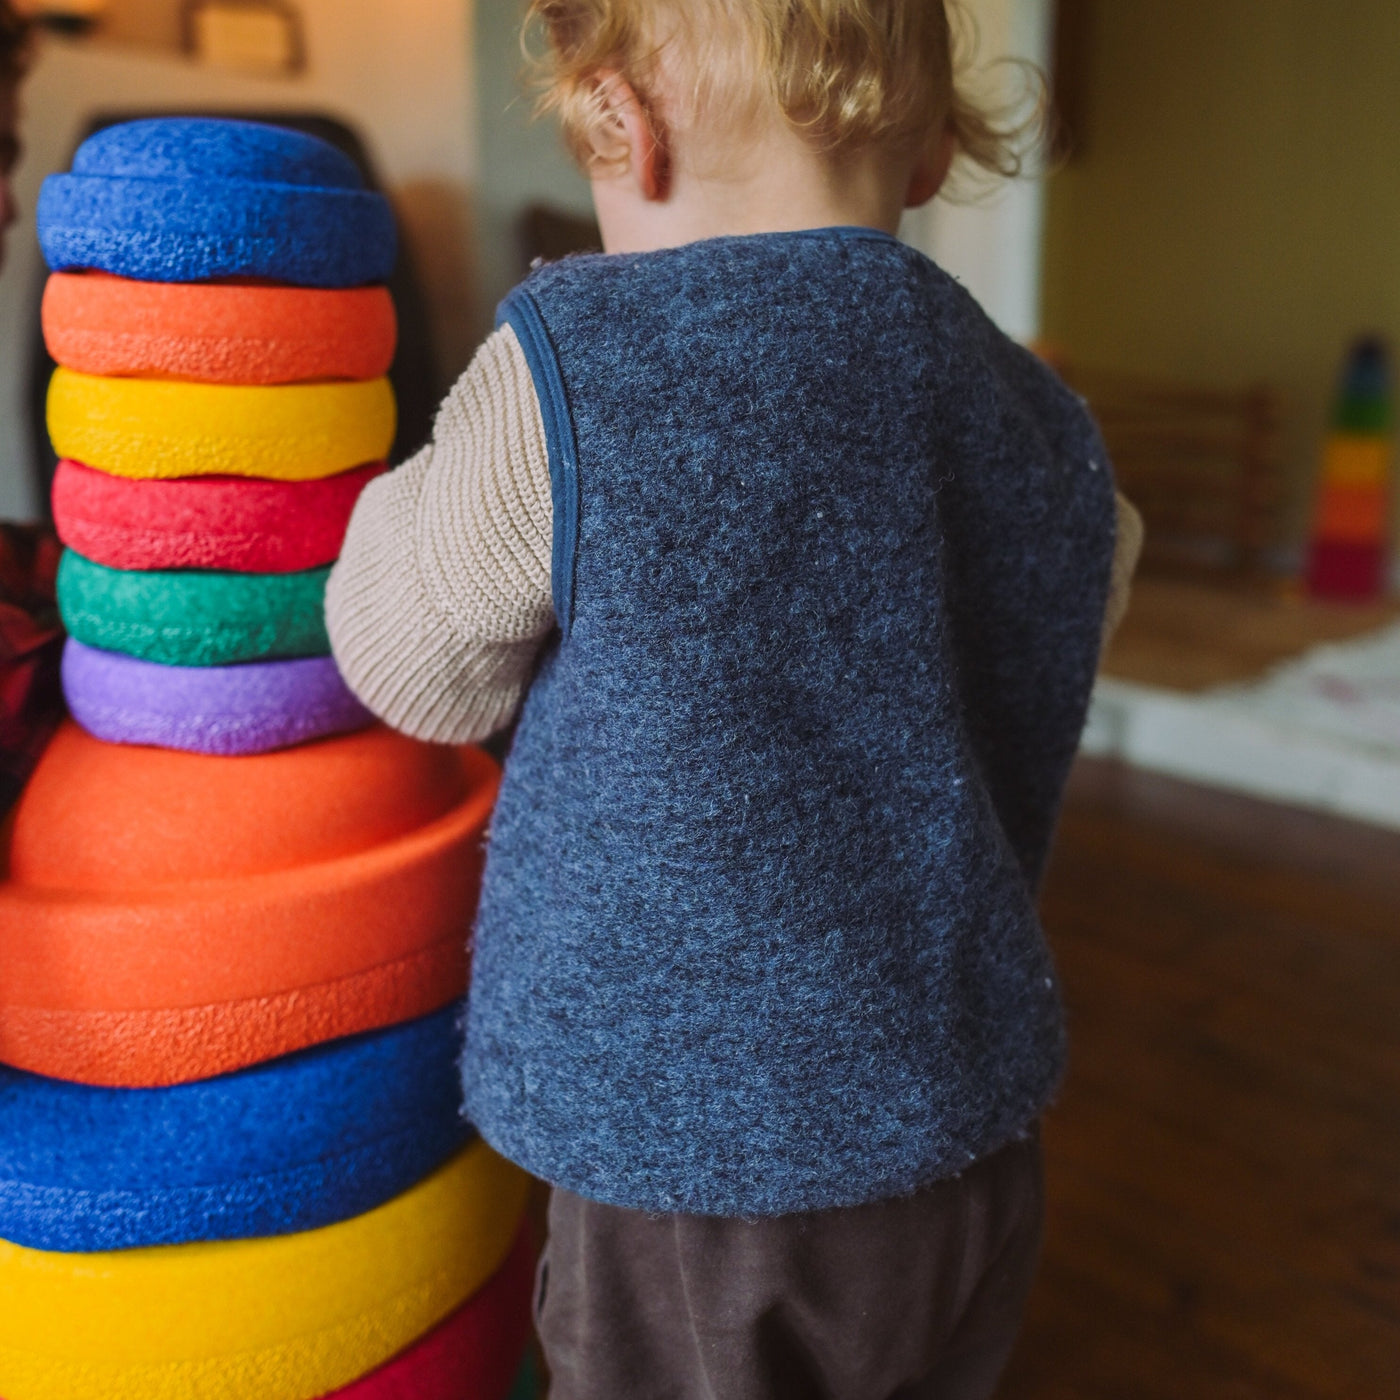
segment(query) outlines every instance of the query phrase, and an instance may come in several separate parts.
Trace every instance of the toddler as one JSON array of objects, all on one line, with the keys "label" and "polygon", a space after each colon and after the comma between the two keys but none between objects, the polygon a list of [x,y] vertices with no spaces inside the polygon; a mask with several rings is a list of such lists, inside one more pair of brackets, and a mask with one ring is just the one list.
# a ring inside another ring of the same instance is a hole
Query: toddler
[{"label": "toddler", "polygon": [[1039,1245],[1042,1178],[1036,1126],[1063,1070],[1062,1009],[1035,897],[1106,629],[1121,605],[1138,535],[1089,416],[1051,372],[997,330],[956,282],[893,236],[902,208],[934,196],[957,153],[996,171],[1013,164],[1002,134],[956,88],[944,5],[931,0],[536,0],[551,102],[591,180],[606,251],[540,268],[505,301],[493,334],[442,407],[431,446],[363,494],[327,595],[331,640],[349,684],[387,722],[430,741],[480,740],[518,719],[493,829],[477,929],[463,1068],[466,1112],[492,1146],[555,1186],[536,1306],[556,1400],[974,1400],[991,1394],[1016,1332]]}]

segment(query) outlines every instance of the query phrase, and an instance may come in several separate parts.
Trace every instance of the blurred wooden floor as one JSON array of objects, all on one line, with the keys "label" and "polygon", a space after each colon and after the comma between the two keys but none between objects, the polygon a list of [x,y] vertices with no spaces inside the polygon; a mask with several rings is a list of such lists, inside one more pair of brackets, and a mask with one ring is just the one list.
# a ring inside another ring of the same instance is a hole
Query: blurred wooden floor
[{"label": "blurred wooden floor", "polygon": [[1400,1395],[1400,835],[1213,792],[1107,764],[1085,762],[1076,774],[1044,903],[1047,926],[1061,964],[1071,1010],[1072,1057],[1069,1080],[1046,1131],[1050,1207],[1044,1266],[1001,1400],[1393,1400]]},{"label": "blurred wooden floor", "polygon": [[1321,643],[1342,640],[1372,632],[1400,618],[1400,608],[1393,600],[1364,606],[1320,603],[1279,587],[1234,588],[1186,580],[1145,576],[1135,580],[1130,609],[1104,660],[1104,672],[1119,679],[1186,691],[1255,679],[1275,665]]}]

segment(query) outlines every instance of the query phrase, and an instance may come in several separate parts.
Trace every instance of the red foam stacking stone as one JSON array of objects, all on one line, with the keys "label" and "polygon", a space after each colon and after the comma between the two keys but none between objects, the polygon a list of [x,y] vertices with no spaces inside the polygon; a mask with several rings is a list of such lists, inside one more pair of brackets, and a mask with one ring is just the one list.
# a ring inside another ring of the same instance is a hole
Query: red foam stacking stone
[{"label": "red foam stacking stone", "polygon": [[240,385],[268,385],[333,379],[370,380],[387,373],[394,354],[397,330],[393,301],[384,287],[331,290],[248,283],[173,283],[136,281],[96,272],[55,273],[47,282],[41,310],[46,342],[57,364],[97,376],[138,376]]},{"label": "red foam stacking stone", "polygon": [[1308,577],[1309,591],[1316,597],[1341,601],[1367,601],[1377,599],[1385,591],[1388,553],[1383,544],[1321,539],[1313,541],[1310,551]]},{"label": "red foam stacking stone", "polygon": [[59,463],[53,486],[53,513],[59,536],[72,550],[99,564],[122,570],[196,569],[253,573],[291,573],[323,566],[337,559],[353,507],[365,485],[387,470],[383,463],[373,463],[333,476],[305,482],[222,477],[163,480],[125,479],[66,460]]},{"label": "red foam stacking stone", "polygon": [[506,1400],[530,1337],[534,1259],[527,1228],[522,1230],[505,1265],[477,1296],[415,1346],[374,1373],[338,1391],[325,1400]]},{"label": "red foam stacking stone", "polygon": [[120,1087],[148,1087],[208,1078],[328,1040],[424,1015],[461,995],[466,985],[466,941],[477,897],[485,830],[500,774],[480,750],[429,747],[380,728],[256,757],[224,758],[100,742],[69,722],[59,731],[16,808],[6,835],[6,875],[0,883],[0,1061],[52,1077]]}]

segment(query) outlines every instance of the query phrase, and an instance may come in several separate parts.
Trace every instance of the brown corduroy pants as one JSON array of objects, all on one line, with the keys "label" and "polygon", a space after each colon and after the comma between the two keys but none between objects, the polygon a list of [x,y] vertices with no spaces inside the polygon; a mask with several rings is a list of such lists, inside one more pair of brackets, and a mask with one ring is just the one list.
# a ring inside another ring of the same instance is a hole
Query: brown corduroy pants
[{"label": "brown corduroy pants", "polygon": [[648,1216],[555,1191],[550,1209],[550,1236],[537,1281],[537,1323],[553,1378],[548,1400],[988,1400],[1015,1341],[1038,1256],[1043,1212],[1042,1163],[1038,1135],[1012,1145],[909,1198],[851,1208],[752,1221],[685,1216]]}]

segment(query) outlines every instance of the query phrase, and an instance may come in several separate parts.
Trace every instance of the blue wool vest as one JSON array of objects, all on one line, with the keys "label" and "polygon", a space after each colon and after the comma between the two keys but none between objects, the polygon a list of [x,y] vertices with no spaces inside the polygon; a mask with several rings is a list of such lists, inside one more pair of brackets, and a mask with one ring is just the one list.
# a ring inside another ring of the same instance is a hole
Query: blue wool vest
[{"label": "blue wool vest", "polygon": [[843,229],[716,240],[661,253],[574,258],[536,272],[502,307],[532,367],[547,430],[554,501],[553,587],[560,630],[543,654],[513,745],[493,829],[477,933],[464,1062],[466,1112],[489,1142],[536,1174],[594,1200],[653,1211],[760,1217],[908,1194],[1016,1138],[1046,1106],[1062,1073],[1063,1014],[1034,899],[1096,668],[1114,538],[1113,485],[1101,442],[1083,406],[1043,366],[996,330],[961,287],[922,256],[875,231]]}]

